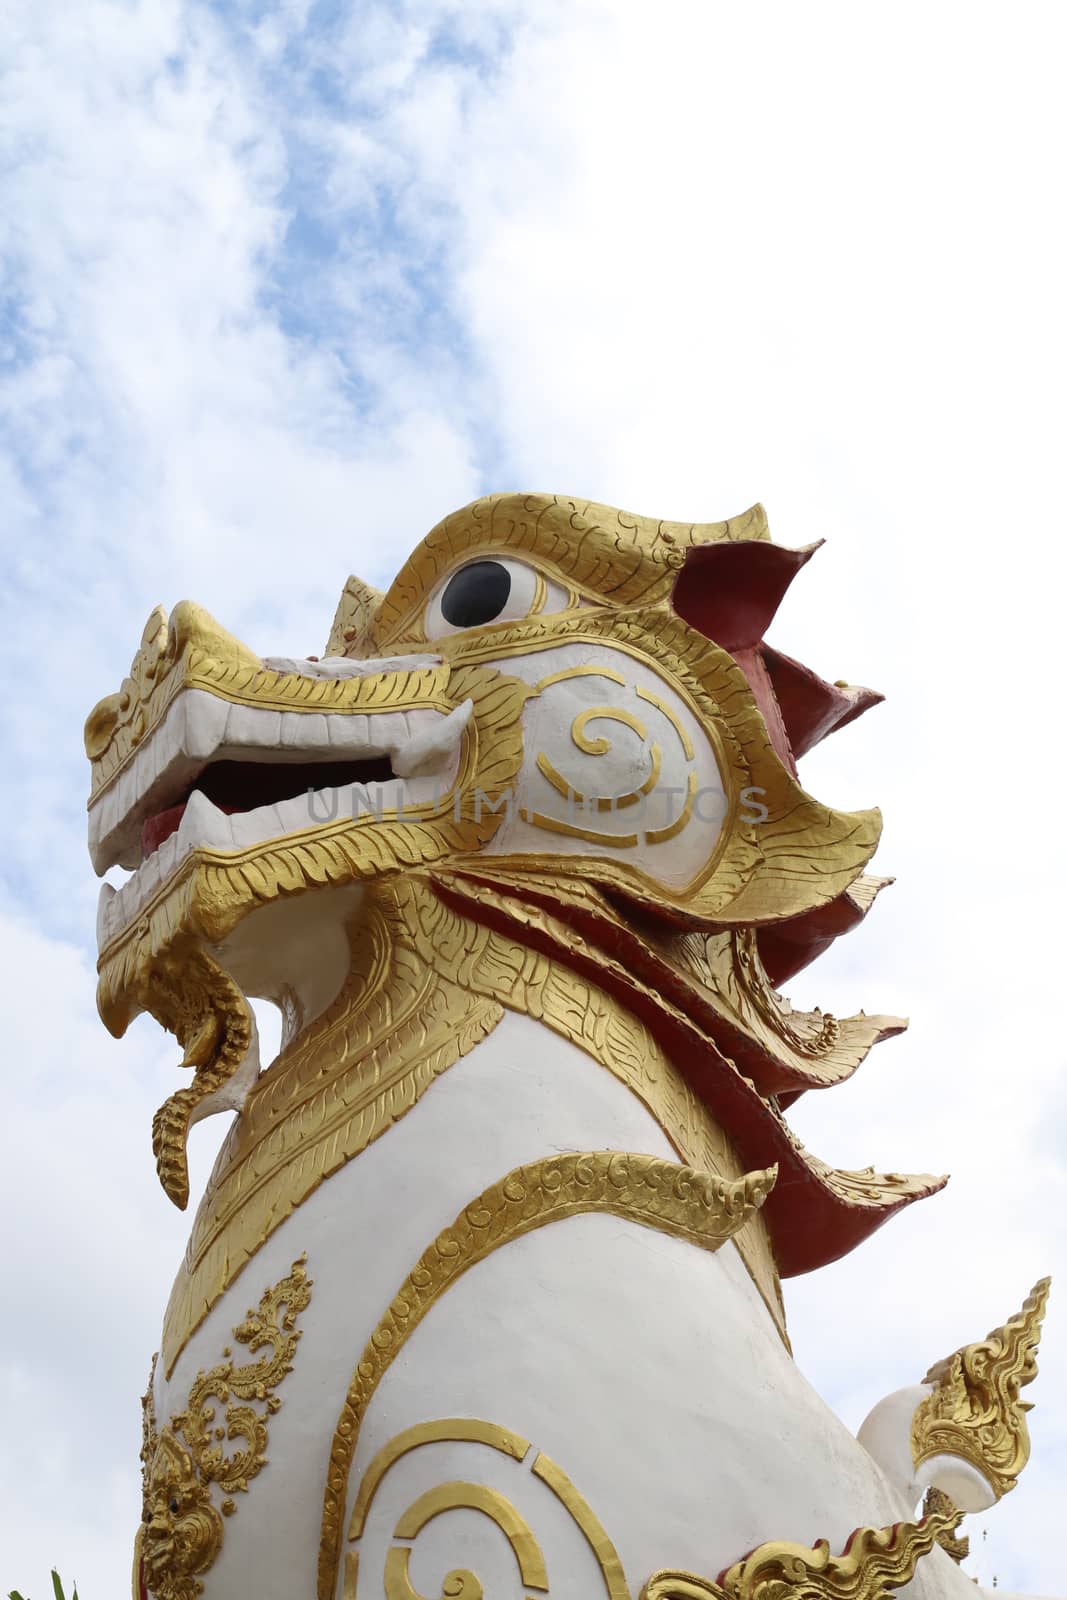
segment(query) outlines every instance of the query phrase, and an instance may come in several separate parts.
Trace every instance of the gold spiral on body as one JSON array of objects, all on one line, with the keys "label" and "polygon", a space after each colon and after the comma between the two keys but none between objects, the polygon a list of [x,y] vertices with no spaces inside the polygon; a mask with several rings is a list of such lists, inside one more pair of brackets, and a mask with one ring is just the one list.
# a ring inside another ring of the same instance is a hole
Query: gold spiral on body
[{"label": "gold spiral on body", "polygon": [[[424,1445],[445,1442],[484,1444],[542,1482],[576,1525],[592,1551],[603,1579],[607,1600],[631,1600],[619,1555],[598,1518],[561,1468],[522,1437],[497,1424],[471,1418],[448,1418],[414,1425],[394,1437],[373,1458],[359,1486],[348,1529],[349,1544],[358,1544],[364,1535],[371,1504],[386,1474],[402,1457]],[[503,1493],[487,1484],[456,1480],[437,1485],[424,1492],[396,1519],[392,1539],[413,1541],[432,1519],[453,1510],[473,1510],[487,1517],[502,1533],[513,1552],[524,1589],[543,1595],[550,1586],[544,1554],[526,1519]],[[385,1555],[383,1582],[386,1600],[425,1600],[410,1578],[411,1545],[393,1543]],[[484,1587],[478,1575],[466,1568],[452,1568],[442,1580],[440,1600],[483,1600]],[[355,1600],[359,1569],[359,1549],[350,1549],[345,1555],[343,1600]]]}]

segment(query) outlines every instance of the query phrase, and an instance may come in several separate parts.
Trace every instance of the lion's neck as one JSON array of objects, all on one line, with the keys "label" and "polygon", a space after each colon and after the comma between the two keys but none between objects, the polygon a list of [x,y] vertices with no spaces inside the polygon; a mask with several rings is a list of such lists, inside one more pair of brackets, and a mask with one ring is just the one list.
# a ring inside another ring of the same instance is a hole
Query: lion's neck
[{"label": "lion's neck", "polygon": [[[296,1031],[252,1090],[225,1143],[193,1228],[186,1264],[167,1318],[172,1351],[281,1222],[327,1178],[389,1132],[460,1059],[476,1051],[510,1013],[524,1015],[537,1030],[533,1059],[550,1067],[559,1056],[561,1083],[577,1048],[616,1080],[609,1094],[638,1100],[684,1164],[734,1180],[745,1171],[731,1143],[647,1026],[608,991],[543,950],[465,916],[423,880],[406,877],[370,891],[347,931],[348,967],[333,1000]],[[757,1215],[738,1237],[737,1245],[775,1323],[784,1334],[778,1283],[765,1225]],[[606,1122],[600,1136],[590,1123],[588,1149],[612,1146]],[[552,1106],[545,1108],[545,1129],[552,1121]]]},{"label": "lion's neck", "polygon": [[364,895],[363,885],[353,884],[276,901],[262,907],[243,920],[231,936],[215,952],[218,962],[248,997],[269,1000],[281,1011],[283,1051],[311,1027],[349,984],[352,971],[352,943],[350,929],[359,917]]}]

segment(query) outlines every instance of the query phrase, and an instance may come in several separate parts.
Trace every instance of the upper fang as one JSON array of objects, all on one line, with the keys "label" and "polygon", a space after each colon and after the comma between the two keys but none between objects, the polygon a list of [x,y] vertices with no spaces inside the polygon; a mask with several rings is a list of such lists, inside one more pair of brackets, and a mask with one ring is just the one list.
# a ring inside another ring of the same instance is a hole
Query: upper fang
[{"label": "upper fang", "polygon": [[392,754],[391,763],[395,774],[402,778],[413,777],[419,773],[432,771],[443,765],[458,747],[473,710],[472,700],[467,698],[443,720],[438,720],[408,741],[406,745]]}]

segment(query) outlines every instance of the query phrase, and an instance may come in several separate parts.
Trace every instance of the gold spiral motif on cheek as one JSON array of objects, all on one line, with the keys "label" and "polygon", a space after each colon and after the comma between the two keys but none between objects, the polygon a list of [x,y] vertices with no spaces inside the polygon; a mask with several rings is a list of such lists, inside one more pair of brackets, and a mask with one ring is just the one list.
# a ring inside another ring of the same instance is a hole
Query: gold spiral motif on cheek
[{"label": "gold spiral motif on cheek", "polygon": [[585,754],[596,756],[607,754],[611,749],[611,741],[602,736],[590,736],[587,732],[588,723],[593,720],[616,721],[631,729],[645,743],[649,734],[643,723],[632,713],[623,708],[606,705],[587,707],[575,716],[571,729],[571,738],[576,747]]},{"label": "gold spiral motif on cheek", "polygon": [[[635,805],[656,788],[662,775],[662,748],[657,742],[649,742],[649,731],[639,717],[624,708],[604,704],[585,708],[576,715],[571,726],[571,741],[584,754],[594,757],[608,754],[613,746],[608,738],[588,731],[592,721],[616,721],[631,730],[648,748],[650,772],[640,787],[617,796],[590,798],[565,778],[543,751],[536,756],[536,767],[546,780],[568,803],[580,807],[587,815],[592,812],[613,813]],[[521,814],[528,823],[548,831],[618,848],[636,847],[640,841],[638,833],[613,835],[524,808]],[[665,843],[679,834],[691,819],[697,791],[696,773],[690,768],[684,791],[668,791],[685,794],[678,816],[661,827],[645,830],[646,845]],[[692,763],[695,753],[691,738],[675,710],[655,692],[637,686],[636,694],[659,712],[669,722],[678,739],[685,759]],[[626,686],[621,675],[609,669],[588,665],[550,675],[537,682],[537,691],[579,676],[599,676]]]},{"label": "gold spiral motif on cheek", "polygon": [[[601,812],[613,812],[632,806],[656,787],[662,772],[662,750],[654,741],[649,747],[650,771],[643,783],[637,788],[618,796],[598,797],[591,801],[584,793],[566,780],[544,753],[538,755],[536,765],[543,776],[563,797],[588,811],[592,807]],[[613,721],[623,724],[636,734],[643,744],[648,743],[648,731],[640,719],[623,708],[601,705],[584,709],[575,716],[571,728],[571,740],[582,753],[595,757],[608,754],[612,748],[611,741],[602,735],[589,735],[588,726],[591,721]],[[637,843],[636,836],[628,835],[610,842]]]},{"label": "gold spiral motif on cheek", "polygon": [[[639,788],[616,797],[597,797],[595,801],[596,810],[603,812],[612,812],[626,808],[635,804],[655,787],[661,775],[662,765],[662,753],[658,744],[653,744],[649,751],[651,762],[649,775]],[[565,798],[588,809],[590,802],[584,794],[573,787],[559,772],[545,754],[538,755],[536,764],[543,777]]]}]

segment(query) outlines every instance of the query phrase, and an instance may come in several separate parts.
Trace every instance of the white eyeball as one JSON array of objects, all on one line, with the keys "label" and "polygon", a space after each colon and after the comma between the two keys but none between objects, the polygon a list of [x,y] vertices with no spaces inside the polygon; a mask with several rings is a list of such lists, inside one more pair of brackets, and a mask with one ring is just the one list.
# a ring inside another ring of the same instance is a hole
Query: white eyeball
[{"label": "white eyeball", "polygon": [[452,573],[428,602],[426,617],[427,636],[431,639],[500,621],[519,620],[531,615],[565,609],[571,599],[562,586],[546,578],[532,566],[512,558],[486,556],[467,562]]}]

